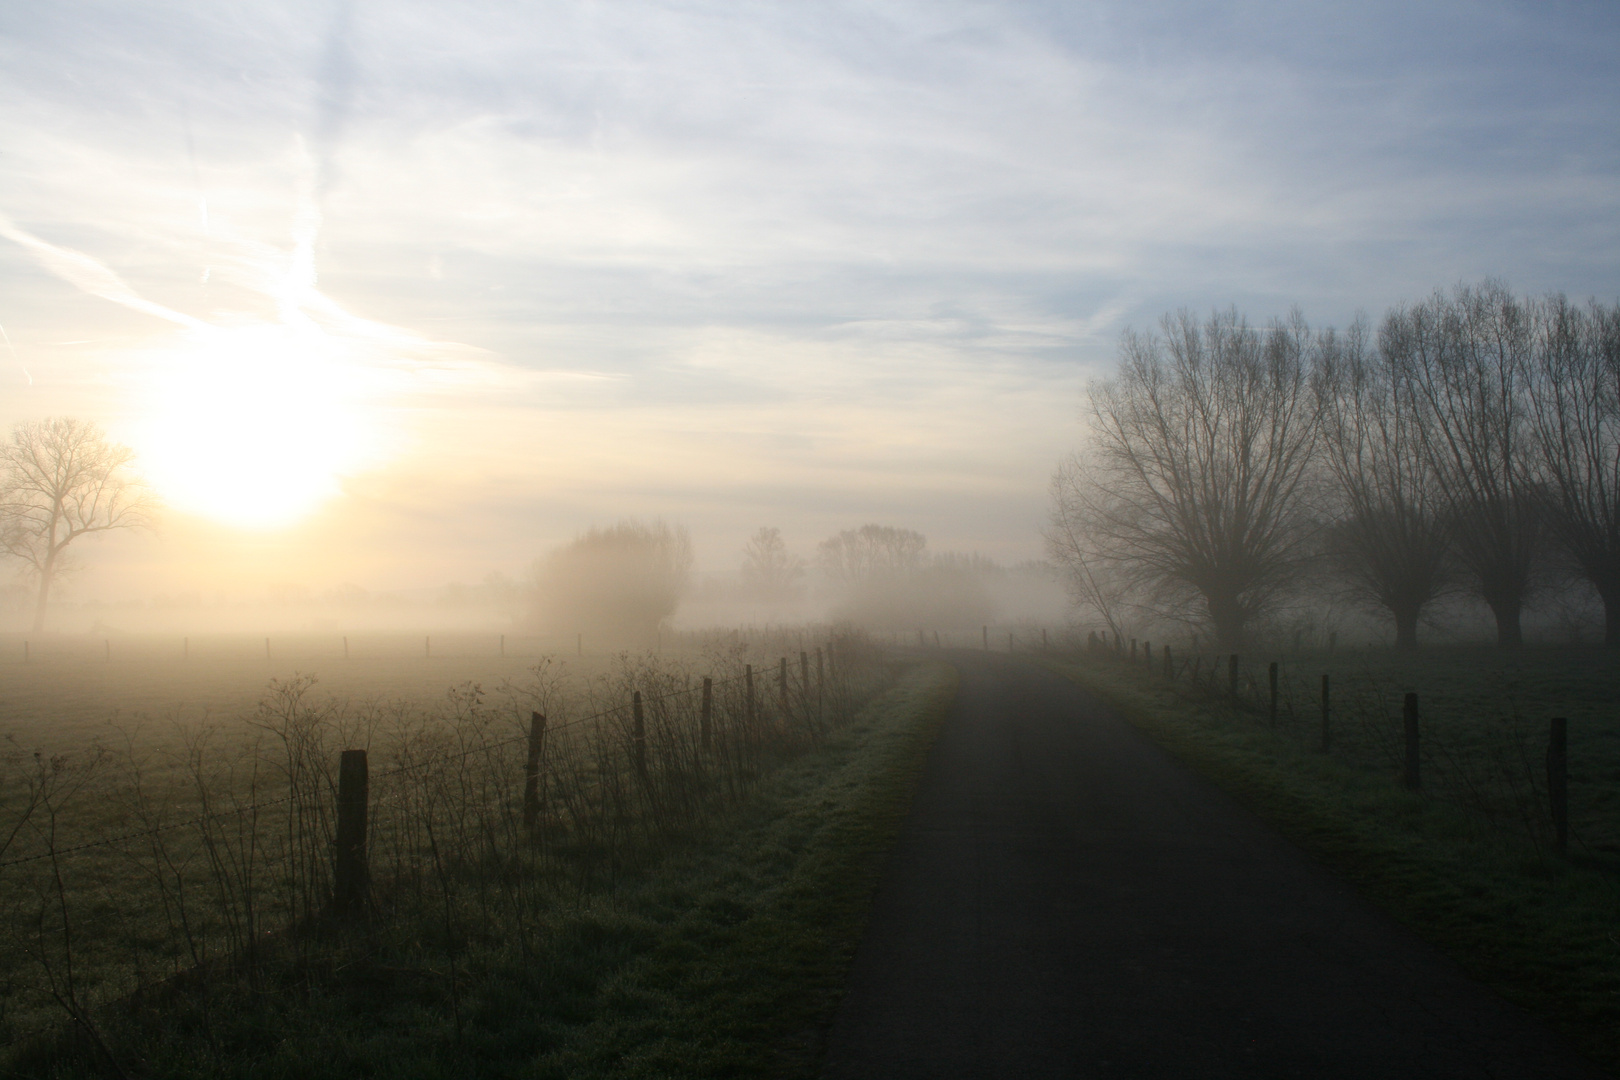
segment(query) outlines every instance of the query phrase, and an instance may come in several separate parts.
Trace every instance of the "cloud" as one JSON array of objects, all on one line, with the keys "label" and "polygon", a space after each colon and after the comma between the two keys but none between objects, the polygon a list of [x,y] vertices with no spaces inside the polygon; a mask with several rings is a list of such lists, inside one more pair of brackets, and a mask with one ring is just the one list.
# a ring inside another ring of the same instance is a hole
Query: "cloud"
[{"label": "cloud", "polygon": [[[1611,134],[1620,26],[1607,9],[1513,4],[1027,3],[605,4],[278,2],[231,10],[174,1],[134,5],[70,2],[19,9],[0,43],[0,209],[15,247],[0,248],[0,317],[42,387],[25,402],[69,399],[89,371],[122,365],[131,381],[164,346],[152,336],[298,319],[352,344],[411,446],[399,467],[437,456],[500,487],[575,493],[697,490],[717,522],[725,485],[750,508],[773,486],[823,513],[864,517],[885,496],[956,537],[1039,550],[1021,516],[969,508],[992,485],[1038,520],[1049,465],[1070,440],[1085,377],[1110,365],[1122,326],[1150,326],[1165,309],[1240,305],[1258,322],[1300,303],[1314,322],[1337,322],[1460,279],[1503,274],[1519,289],[1620,296],[1620,151]],[[88,296],[116,302],[133,321],[110,328]],[[92,337],[107,343],[55,350],[43,369],[29,351]],[[673,463],[726,485],[678,484]]]}]

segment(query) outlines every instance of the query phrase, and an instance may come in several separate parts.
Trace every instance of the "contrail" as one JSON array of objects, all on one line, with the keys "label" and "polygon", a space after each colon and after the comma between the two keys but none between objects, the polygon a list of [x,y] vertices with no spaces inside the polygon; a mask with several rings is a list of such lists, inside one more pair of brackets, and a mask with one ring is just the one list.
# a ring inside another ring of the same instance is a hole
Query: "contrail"
[{"label": "contrail", "polygon": [[98,261],[83,253],[51,244],[20,229],[7,217],[0,213],[0,235],[26,248],[50,272],[90,294],[192,329],[202,330],[211,329],[207,323],[141,297],[113,271]]},{"label": "contrail", "polygon": [[14,360],[18,363],[28,380],[29,385],[33,387],[34,383],[31,374],[17,355],[16,351],[9,338],[2,324],[0,324],[0,339],[3,339]]}]

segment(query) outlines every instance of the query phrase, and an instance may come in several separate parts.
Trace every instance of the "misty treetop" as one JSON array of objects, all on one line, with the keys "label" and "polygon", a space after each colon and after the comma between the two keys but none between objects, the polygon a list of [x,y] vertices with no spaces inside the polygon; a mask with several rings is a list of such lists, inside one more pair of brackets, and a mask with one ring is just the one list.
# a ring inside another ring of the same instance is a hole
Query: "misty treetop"
[{"label": "misty treetop", "polygon": [[607,527],[594,527],[533,564],[537,621],[553,633],[582,633],[598,644],[647,648],[655,644],[660,628],[675,612],[689,582],[693,561],[692,545],[686,529],[659,521],[645,522],[629,519]]},{"label": "misty treetop", "polygon": [[0,552],[23,563],[24,572],[37,587],[33,631],[43,632],[51,588],[71,568],[69,546],[82,536],[149,525],[157,503],[131,469],[133,451],[108,441],[96,425],[73,418],[55,417],[16,425],[8,442],[0,445]]},{"label": "misty treetop", "polygon": [[1311,329],[1298,312],[1261,328],[1230,308],[1200,321],[1185,311],[1163,317],[1156,333],[1125,332],[1117,374],[1089,385],[1089,445],[1060,464],[1053,478],[1048,550],[1065,572],[1073,598],[1118,632],[1129,619],[1150,618],[1207,628],[1222,648],[1237,649],[1289,605],[1311,594],[1340,596],[1393,619],[1398,646],[1414,648],[1424,611],[1447,594],[1471,594],[1491,609],[1501,644],[1520,644],[1522,610],[1557,581],[1584,580],[1604,603],[1607,642],[1620,645],[1620,313],[1614,305],[1516,297],[1501,283],[1488,280],[1388,312],[1375,337],[1360,319],[1344,332]]}]

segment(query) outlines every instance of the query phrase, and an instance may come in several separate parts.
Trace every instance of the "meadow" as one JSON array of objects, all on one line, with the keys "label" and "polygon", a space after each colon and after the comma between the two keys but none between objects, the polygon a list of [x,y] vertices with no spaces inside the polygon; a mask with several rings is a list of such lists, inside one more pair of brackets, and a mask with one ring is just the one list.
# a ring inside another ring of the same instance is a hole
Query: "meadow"
[{"label": "meadow", "polygon": [[[7,931],[0,952],[0,1034],[26,1072],[69,1060],[92,1072],[121,1071],[133,1034],[111,1035],[139,1001],[179,993],[197,995],[189,1014],[208,1027],[220,1022],[217,996],[251,988],[323,985],[337,968],[384,956],[409,985],[428,984],[464,1037],[480,950],[497,945],[527,959],[545,952],[559,911],[613,897],[675,849],[751,804],[780,768],[830,743],[897,674],[897,668],[857,634],[673,635],[661,653],[536,658],[495,637],[350,638],[346,659],[331,637],[272,637],[267,659],[262,638],[191,639],[173,656],[175,642],[111,638],[99,650],[61,641],[0,666],[7,748],[0,770],[0,909]],[[370,755],[364,902],[340,917],[333,910],[339,752],[358,748]],[[240,1054],[204,1031],[199,1054],[217,1068]]]},{"label": "meadow", "polygon": [[[1130,649],[1080,649],[1047,661],[1102,694],[1150,736],[1214,780],[1483,980],[1559,1028],[1608,1068],[1620,1067],[1620,707],[1620,661],[1601,646],[1529,646],[1519,649],[1444,646],[1406,654],[1383,649],[1258,653],[1240,658],[1237,695],[1232,694],[1228,656],[1173,654],[1168,676],[1160,647],[1132,662]],[[1568,847],[1559,852],[1548,788],[1549,728],[1555,716],[1568,723]],[[1405,787],[1404,697],[1418,694],[1420,788]],[[1323,749],[1322,675],[1329,676],[1328,741]],[[1278,663],[1277,709],[1273,719],[1269,679],[1269,663]]]}]

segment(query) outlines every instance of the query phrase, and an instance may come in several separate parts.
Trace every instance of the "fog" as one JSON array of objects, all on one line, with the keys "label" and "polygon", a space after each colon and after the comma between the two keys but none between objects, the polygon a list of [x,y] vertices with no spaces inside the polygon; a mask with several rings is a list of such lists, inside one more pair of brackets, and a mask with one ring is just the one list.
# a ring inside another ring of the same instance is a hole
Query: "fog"
[{"label": "fog", "polygon": [[[95,424],[151,498],[148,526],[80,536],[55,565],[44,625],[53,633],[442,631],[582,635],[640,649],[669,628],[849,621],[893,634],[1098,620],[1044,571],[1052,464],[1086,443],[1086,386],[1116,368],[1122,336],[1174,311],[1241,310],[1259,327],[1298,308],[1338,328],[1461,281],[1502,278],[1523,296],[1616,297],[1613,15],[1508,5],[1485,17],[1396,6],[1287,5],[1272,12],[1031,4],[745,9],[716,4],[462,8],[426,0],[385,8],[288,0],[214,17],[168,2],[126,11],[69,2],[17,11],[0,41],[0,433],[57,416]],[[615,569],[570,546],[629,522],[667,526],[691,551],[685,571]],[[824,543],[872,524],[926,538],[916,560],[868,573],[823,557]],[[39,568],[18,554],[0,562],[0,628],[33,632]],[[1532,636],[1586,625],[1582,595],[1559,586],[1525,611]],[[1316,597],[1267,629],[1285,637],[1363,618],[1338,598]],[[761,530],[775,530],[798,572],[765,588],[745,554]],[[1456,634],[1477,621],[1468,601],[1451,598]]]}]

